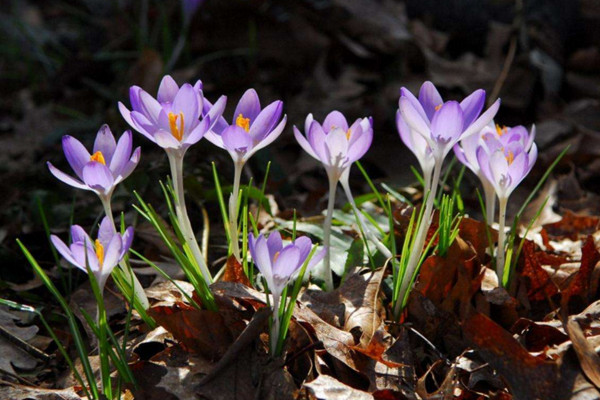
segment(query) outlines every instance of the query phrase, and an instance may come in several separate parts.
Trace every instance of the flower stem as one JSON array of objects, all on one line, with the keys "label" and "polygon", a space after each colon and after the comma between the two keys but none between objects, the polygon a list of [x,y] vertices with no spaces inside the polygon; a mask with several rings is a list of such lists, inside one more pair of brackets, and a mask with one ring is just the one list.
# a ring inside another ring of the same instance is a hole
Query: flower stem
[{"label": "flower stem", "polygon": [[389,249],[378,239],[369,227],[367,222],[362,214],[357,207],[350,188],[348,181],[344,179],[341,179],[340,182],[345,193],[349,201],[354,212],[357,217],[362,230],[365,234],[366,238],[373,242],[377,248],[387,259],[391,259],[393,255]]},{"label": "flower stem", "polygon": [[499,199],[499,221],[498,240],[498,244],[496,262],[496,268],[499,281],[502,285],[504,272],[505,254],[505,239],[506,235],[505,230],[505,222],[506,216],[507,198],[503,197]]},{"label": "flower stem", "polygon": [[239,236],[238,231],[238,200],[240,187],[241,175],[244,164],[243,162],[234,162],[234,176],[233,189],[229,201],[229,226],[231,250],[236,259],[240,262]]},{"label": "flower stem", "polygon": [[[144,309],[148,309],[150,305],[147,297],[141,284],[132,270],[123,259],[118,263],[125,276],[128,282],[133,282],[133,289],[136,297]],[[116,233],[117,231],[113,216],[111,203],[109,198],[100,198],[104,209],[105,214],[109,219]],[[102,283],[101,290],[104,286]]]},{"label": "flower stem", "polygon": [[338,179],[332,174],[328,174],[329,182],[329,194],[326,217],[324,223],[324,236],[323,243],[326,249],[326,252],[324,257],[325,273],[324,280],[325,278],[325,290],[333,290],[333,278],[331,268],[331,251],[330,247],[331,235],[331,229],[334,205],[335,203],[335,198]]},{"label": "flower stem", "polygon": [[280,294],[273,294],[273,303],[272,308],[273,306],[272,319],[273,319],[272,324],[270,335],[270,341],[271,355],[276,357],[277,345],[279,340],[280,328],[279,308],[280,298]]},{"label": "flower stem", "polygon": [[489,226],[493,225],[494,220],[495,208],[495,200],[496,196],[494,187],[487,182],[482,180],[484,191],[485,198],[486,216],[486,221]]},{"label": "flower stem", "polygon": [[187,212],[185,201],[183,183],[183,157],[168,153],[169,161],[175,194],[175,206],[176,214],[180,229],[185,241],[191,250],[195,260],[200,269],[200,273],[208,286],[212,283],[212,277],[206,264],[205,259],[200,249],[194,234]]},{"label": "flower stem", "polygon": [[396,303],[394,307],[394,314],[397,318],[399,316],[403,306],[404,300],[409,290],[409,286],[420,261],[428,230],[432,221],[433,211],[433,207],[438,188],[442,165],[441,159],[440,162],[436,162],[433,173],[433,177],[431,181],[431,188],[426,195],[426,199],[425,210],[423,214],[423,218],[417,230],[413,246],[410,250],[409,260],[406,266],[403,276],[396,279],[402,279],[399,293],[399,297],[396,299]]}]

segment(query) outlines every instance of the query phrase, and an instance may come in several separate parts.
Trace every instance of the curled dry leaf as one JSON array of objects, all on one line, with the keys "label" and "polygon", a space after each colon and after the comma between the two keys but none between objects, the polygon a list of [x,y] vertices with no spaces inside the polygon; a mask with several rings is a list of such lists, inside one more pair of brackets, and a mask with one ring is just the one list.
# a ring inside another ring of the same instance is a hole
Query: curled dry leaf
[{"label": "curled dry leaf", "polygon": [[355,389],[327,375],[319,375],[318,378],[304,385],[318,400],[345,400],[349,399],[356,400],[374,400],[373,395],[363,391]]},{"label": "curled dry leaf", "polygon": [[249,280],[245,274],[242,266],[239,262],[234,255],[230,255],[227,260],[224,274],[222,280],[228,282],[237,282],[250,287],[252,286]]},{"label": "curled dry leaf", "polygon": [[551,238],[555,239],[561,239],[568,238],[572,240],[576,240],[583,236],[591,234],[597,231],[600,224],[600,217],[578,215],[568,210],[567,210],[560,221],[551,224],[543,225]]},{"label": "curled dry leaf", "polygon": [[525,241],[522,250],[522,264],[521,275],[528,278],[527,297],[532,301],[542,301],[549,298],[558,293],[558,290],[551,279],[549,274],[542,268],[542,264],[538,257],[538,253],[535,252],[535,244],[530,241]]},{"label": "curled dry leaf", "polygon": [[571,317],[567,322],[566,329],[572,342],[575,351],[580,362],[581,367],[588,379],[600,390],[600,357],[596,352],[593,345],[587,340],[578,322]]},{"label": "curled dry leaf", "polygon": [[569,301],[570,298],[574,296],[579,296],[583,298],[586,304],[589,297],[594,294],[589,293],[590,285],[590,279],[594,268],[600,260],[600,254],[596,248],[592,236],[588,236],[582,248],[582,255],[580,268],[565,290],[562,291],[562,297],[561,302],[564,308]]}]

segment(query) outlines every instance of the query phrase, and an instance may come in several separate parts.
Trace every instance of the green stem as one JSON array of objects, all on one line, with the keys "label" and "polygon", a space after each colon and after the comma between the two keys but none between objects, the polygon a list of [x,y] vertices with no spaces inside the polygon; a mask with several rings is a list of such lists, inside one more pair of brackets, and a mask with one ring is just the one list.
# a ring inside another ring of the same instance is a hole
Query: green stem
[{"label": "green stem", "polygon": [[[125,276],[128,282],[133,282],[133,288],[135,295],[138,300],[140,304],[144,309],[148,309],[150,305],[147,297],[141,284],[134,273],[124,260],[119,261],[119,265]],[[119,232],[116,227],[112,212],[111,202],[109,198],[101,198],[101,199],[105,214],[109,219],[115,232]]]},{"label": "green stem", "polygon": [[205,259],[195,237],[187,212],[185,201],[183,183],[183,157],[173,154],[167,153],[169,161],[175,194],[175,207],[177,219],[179,223],[181,232],[187,245],[191,250],[197,265],[199,266],[201,274],[207,285],[212,284],[212,277],[205,261]]},{"label": "green stem", "polygon": [[494,187],[490,183],[486,181],[482,180],[482,183],[484,191],[485,198],[486,216],[486,222],[490,227],[494,222],[495,206],[495,202],[496,196]]},{"label": "green stem", "polygon": [[505,254],[505,239],[506,235],[505,230],[505,222],[506,216],[507,198],[502,196],[499,200],[499,222],[498,239],[498,243],[496,263],[496,268],[499,282],[502,283],[503,281],[504,270]]},{"label": "green stem", "polygon": [[279,339],[280,327],[279,306],[280,298],[280,294],[275,294],[274,292],[273,297],[273,311],[272,315],[273,321],[270,334],[270,339],[271,355],[276,357],[277,346]]},{"label": "green stem", "polygon": [[333,278],[331,268],[331,251],[330,247],[331,237],[331,229],[337,184],[338,181],[334,175],[335,174],[328,174],[329,182],[329,194],[326,217],[324,223],[324,236],[323,243],[326,249],[324,260],[325,269],[324,273],[325,285],[325,290],[333,290]]},{"label": "green stem", "polygon": [[423,248],[427,235],[428,230],[432,220],[433,212],[433,207],[439,183],[442,165],[442,161],[435,163],[431,184],[431,188],[427,194],[426,200],[425,209],[421,223],[418,227],[413,247],[410,249],[411,253],[403,277],[398,277],[402,280],[398,299],[394,307],[394,314],[399,317],[402,307],[403,301],[409,288],[411,281],[422,255]]},{"label": "green stem", "polygon": [[341,178],[340,182],[354,212],[357,217],[363,231],[368,239],[373,242],[379,251],[388,259],[394,258],[391,252],[375,235],[368,226],[367,222],[362,214],[357,207],[347,180]]},{"label": "green stem", "polygon": [[229,202],[229,228],[232,253],[239,262],[240,260],[239,238],[238,229],[238,200],[240,187],[241,175],[244,166],[244,162],[234,162],[234,175],[233,188]]}]

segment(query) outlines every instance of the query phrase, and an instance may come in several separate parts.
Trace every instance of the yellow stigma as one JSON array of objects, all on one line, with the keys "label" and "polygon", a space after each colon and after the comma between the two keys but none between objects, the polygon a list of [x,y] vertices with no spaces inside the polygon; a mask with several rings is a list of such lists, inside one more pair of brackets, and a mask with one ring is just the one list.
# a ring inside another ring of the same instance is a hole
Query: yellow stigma
[{"label": "yellow stigma", "polygon": [[[184,130],[184,116],[182,111],[177,115],[171,112],[169,112],[168,116],[171,133],[178,141],[182,141]],[[180,116],[179,125],[177,127],[177,120]]]},{"label": "yellow stigma", "polygon": [[104,261],[104,248],[100,241],[97,239],[96,238],[94,245],[95,245],[95,249],[96,255],[98,259],[99,264],[101,267]]},{"label": "yellow stigma", "polygon": [[435,111],[439,111],[441,108],[443,104],[438,104],[440,105],[435,106]]},{"label": "yellow stigma", "polygon": [[106,162],[101,151],[97,151],[92,155],[90,157],[90,161],[94,161],[99,162],[104,165],[106,165]]},{"label": "yellow stigma", "polygon": [[348,129],[346,133],[346,137],[348,141],[350,140],[351,136],[351,129]]},{"label": "yellow stigma", "polygon": [[507,133],[508,132],[508,128],[506,126],[500,127],[500,125],[496,124],[495,126],[498,136],[501,136]]},{"label": "yellow stigma", "polygon": [[236,125],[242,128],[247,132],[249,131],[250,125],[250,118],[245,118],[241,112],[237,117],[236,120]]},{"label": "yellow stigma", "polygon": [[508,163],[508,165],[511,165],[513,163],[514,159],[514,153],[511,151],[509,151],[507,156],[505,156],[506,159]]}]

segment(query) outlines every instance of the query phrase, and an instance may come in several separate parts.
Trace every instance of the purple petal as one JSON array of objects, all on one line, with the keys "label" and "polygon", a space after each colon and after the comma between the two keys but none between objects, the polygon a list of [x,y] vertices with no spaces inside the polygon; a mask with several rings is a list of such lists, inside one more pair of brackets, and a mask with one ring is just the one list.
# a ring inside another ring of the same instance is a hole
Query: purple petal
[{"label": "purple petal", "polygon": [[479,146],[476,152],[477,159],[480,170],[484,177],[491,183],[496,186],[494,182],[492,172],[491,174],[490,165],[489,154],[485,150],[483,146]]},{"label": "purple petal", "polygon": [[91,243],[92,241],[88,234],[85,231],[81,226],[77,225],[73,225],[70,230],[71,238],[71,242],[73,243],[80,242],[84,243],[86,242]]},{"label": "purple petal", "polygon": [[51,235],[50,238],[52,243],[56,249],[61,255],[64,258],[72,265],[78,266],[78,263],[73,256],[69,247],[59,238],[55,235]]},{"label": "purple petal", "polygon": [[105,216],[102,220],[99,226],[98,233],[98,239],[102,245],[106,247],[116,233],[115,228],[112,223],[109,217]]},{"label": "purple petal", "polygon": [[138,113],[141,109],[140,94],[143,90],[138,86],[133,85],[135,86],[130,87],[129,93],[131,106],[132,107],[132,111],[138,111]]},{"label": "purple petal", "polygon": [[90,190],[95,191],[83,183],[75,179],[54,167],[50,162],[47,162],[47,165],[51,173],[59,180],[71,186],[79,189]]},{"label": "purple petal", "polygon": [[276,253],[281,251],[283,248],[283,244],[280,232],[278,231],[273,231],[269,236],[266,243],[268,248],[269,252],[270,259],[273,259]]},{"label": "purple petal", "polygon": [[184,138],[183,142],[188,145],[192,145],[196,143],[202,139],[207,132],[210,125],[210,117],[205,116],[203,120],[190,132],[188,136]]},{"label": "purple petal", "polygon": [[243,95],[237,105],[234,113],[233,118],[232,124],[235,124],[237,119],[240,114],[245,118],[249,118],[251,123],[253,123],[259,114],[261,110],[260,101],[257,92],[253,89],[248,89]]},{"label": "purple petal", "polygon": [[103,263],[101,269],[102,275],[110,275],[113,268],[117,265],[120,260],[120,257],[122,253],[122,240],[121,235],[115,234],[111,239],[107,246],[105,246],[104,253],[104,258]]},{"label": "purple petal", "polygon": [[429,126],[430,120],[418,99],[406,88],[402,87],[400,91],[401,95],[399,101],[399,105],[402,98],[406,98],[419,114],[424,121]]},{"label": "purple petal", "polygon": [[400,97],[400,103],[399,108],[403,119],[411,129],[413,129],[424,137],[429,137],[430,131],[429,124],[423,119],[421,114],[417,111],[408,97]]},{"label": "purple petal", "polygon": [[312,148],[311,146],[307,140],[298,129],[294,125],[293,129],[294,135],[296,139],[300,145],[309,155],[318,160],[319,160],[319,158]]},{"label": "purple petal", "polygon": [[314,120],[312,113],[308,114],[305,120],[305,121],[304,131],[307,135]]},{"label": "purple petal", "polygon": [[115,184],[127,178],[133,171],[139,162],[140,158],[141,150],[138,146],[134,151],[131,157],[127,163],[122,169],[115,180]]},{"label": "purple petal", "polygon": [[81,179],[83,179],[83,168],[90,160],[91,155],[83,145],[83,144],[76,139],[68,135],[64,135],[62,139],[62,144],[64,153],[70,165],[77,176]]},{"label": "purple petal", "polygon": [[171,76],[167,75],[162,79],[158,89],[157,98],[158,102],[163,103],[173,103],[174,99],[176,95],[179,90],[179,87],[175,81]]},{"label": "purple petal", "polygon": [[419,93],[418,101],[422,106],[430,122],[436,112],[436,107],[440,106],[444,103],[441,96],[432,82],[428,81],[421,86]]},{"label": "purple petal", "polygon": [[212,130],[205,133],[204,138],[205,138],[214,145],[219,147],[225,149],[225,147],[222,138],[220,134],[217,134]]},{"label": "purple petal", "polygon": [[86,164],[83,169],[83,175],[84,181],[88,186],[101,192],[104,194],[108,194],[114,187],[114,178],[108,167],[101,163],[92,161]]},{"label": "purple petal", "polygon": [[140,133],[153,142],[156,142],[154,135],[155,131],[158,129],[156,124],[151,123],[144,115],[138,112],[134,111],[130,115],[133,123],[133,127]]},{"label": "purple petal", "polygon": [[340,128],[345,132],[349,130],[348,124],[346,119],[342,113],[338,111],[331,111],[326,117],[324,121],[322,126],[325,132],[329,132],[335,128]]},{"label": "purple petal", "polygon": [[498,111],[500,104],[500,99],[498,99],[476,120],[469,126],[466,129],[461,136],[461,140],[471,135],[479,133],[483,129],[493,120],[495,116]]},{"label": "purple petal", "polygon": [[464,114],[464,126],[467,127],[471,125],[476,119],[482,111],[485,101],[485,91],[479,88],[470,95],[464,99],[460,104]]},{"label": "purple petal", "polygon": [[93,152],[95,153],[99,151],[101,152],[107,164],[110,164],[115,151],[116,145],[115,139],[108,125],[104,124],[99,130],[96,137],[93,148]]},{"label": "purple petal", "polygon": [[146,92],[140,89],[139,96],[139,100],[140,106],[139,110],[133,110],[139,112],[143,115],[153,124],[157,124],[159,115],[163,108],[158,101]]},{"label": "purple petal", "polygon": [[262,234],[260,235],[254,244],[254,252],[252,255],[255,264],[265,278],[268,282],[272,282],[273,272],[272,274],[271,258],[269,254],[269,249],[267,245],[267,241]]},{"label": "purple petal", "polygon": [[[187,84],[182,85],[174,99],[172,107],[173,113],[177,115],[183,112],[184,124],[184,132],[193,129],[198,124],[198,120],[200,113],[197,94],[192,85],[185,83]],[[177,124],[181,123],[178,119]]]},{"label": "purple petal", "polygon": [[463,112],[458,102],[454,101],[448,101],[437,111],[435,113],[431,122],[431,134],[433,139],[443,145],[453,146],[456,141],[458,141],[463,130]]},{"label": "purple petal", "polygon": [[110,169],[114,175],[119,175],[124,166],[127,164],[131,155],[132,147],[132,133],[128,130],[120,137],[118,142],[115,147],[114,154],[110,162],[107,161]]},{"label": "purple petal", "polygon": [[251,121],[251,125],[249,131],[250,136],[252,137],[253,141],[257,142],[263,139],[268,133],[272,131],[281,116],[283,107],[283,101],[275,101],[263,109],[259,114],[254,121]]},{"label": "purple petal", "polygon": [[374,131],[370,130],[365,133],[361,134],[349,147],[347,155],[350,163],[352,163],[358,160],[363,157],[365,153],[369,150],[373,139],[373,132]]},{"label": "purple petal", "polygon": [[312,243],[310,239],[306,236],[300,236],[302,237],[297,237],[295,241],[294,240],[294,245],[300,250],[300,254],[299,261],[301,263],[305,263],[304,262],[310,253],[312,247]]},{"label": "purple petal", "polygon": [[338,158],[342,160],[346,159],[348,155],[348,141],[345,132],[341,129],[337,128],[328,133],[325,140],[326,144],[326,149],[328,150],[331,157],[328,161],[333,165],[336,163]]},{"label": "purple petal", "polygon": [[137,126],[135,122],[133,121],[131,116],[131,112],[122,102],[118,102],[118,107],[120,112],[122,116],[129,125],[133,128],[137,130]]},{"label": "purple petal", "polygon": [[131,246],[134,236],[134,228],[130,225],[125,231],[122,236],[122,253],[120,257],[121,259],[128,252]]},{"label": "purple petal", "polygon": [[324,246],[320,251],[316,252],[310,260],[306,270],[308,272],[314,268],[324,257],[326,254],[328,249]]},{"label": "purple petal", "polygon": [[321,126],[317,121],[313,121],[307,133],[307,139],[311,147],[317,156],[320,161],[328,164],[330,160],[329,159],[325,143],[326,138],[326,134],[323,130]]},{"label": "purple petal", "polygon": [[87,273],[87,269],[86,267],[88,264],[90,268],[95,274],[99,269],[99,265],[97,256],[93,248],[93,243],[74,243],[70,246],[70,250],[76,263],[73,264],[78,267],[82,270]]},{"label": "purple petal", "polygon": [[[206,113],[212,123],[209,129],[214,129],[212,128],[220,129],[224,129],[227,124],[225,120],[221,118],[223,112],[224,112],[227,100],[227,96],[221,96],[217,101]],[[222,133],[222,130],[219,130],[218,133]],[[217,122],[219,125],[217,128]]]},{"label": "purple petal", "polygon": [[243,129],[235,125],[232,125],[223,132],[221,136],[224,144],[227,150],[231,152],[246,152],[251,148],[252,144],[252,139],[248,133]]},{"label": "purple petal", "polygon": [[154,138],[157,144],[161,147],[165,149],[179,149],[181,146],[181,142],[178,141],[171,133],[164,130],[159,130],[154,134]]},{"label": "purple petal", "polygon": [[284,116],[280,123],[269,133],[258,143],[253,147],[252,153],[253,153],[267,146],[279,137],[285,127],[287,120],[287,115]]},{"label": "purple petal", "polygon": [[300,250],[295,245],[289,245],[282,249],[277,258],[274,262],[273,269],[273,275],[276,275],[284,279],[289,279],[294,272],[298,269],[300,257]]}]

